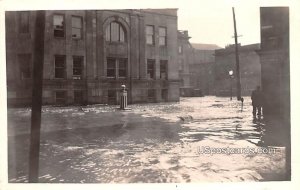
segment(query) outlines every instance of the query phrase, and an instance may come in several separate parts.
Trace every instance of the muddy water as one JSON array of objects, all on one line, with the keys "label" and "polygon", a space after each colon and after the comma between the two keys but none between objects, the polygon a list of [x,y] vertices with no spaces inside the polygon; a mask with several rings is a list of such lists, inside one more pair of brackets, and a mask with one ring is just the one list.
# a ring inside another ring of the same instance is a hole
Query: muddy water
[{"label": "muddy water", "polygon": [[[132,111],[119,111],[116,106],[108,106],[98,105],[83,107],[44,107],[42,115],[42,128],[40,162],[40,182],[50,182],[61,183],[65,182],[88,183],[100,183],[177,182],[212,182],[285,180],[285,149],[287,138],[283,133],[282,128],[275,119],[268,122],[265,118],[253,118],[251,113],[250,98],[245,98],[243,109],[238,101],[229,101],[228,98],[204,97],[202,98],[182,98],[180,103],[166,103],[131,105]],[[9,182],[26,182],[28,171],[28,157],[30,114],[30,109],[8,109],[8,130]]]}]

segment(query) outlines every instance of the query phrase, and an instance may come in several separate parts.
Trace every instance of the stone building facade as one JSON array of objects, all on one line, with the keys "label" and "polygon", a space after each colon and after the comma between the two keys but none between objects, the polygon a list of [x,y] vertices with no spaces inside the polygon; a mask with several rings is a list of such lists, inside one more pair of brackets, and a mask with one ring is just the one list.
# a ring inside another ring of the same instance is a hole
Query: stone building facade
[{"label": "stone building facade", "polygon": [[[117,104],[119,100],[119,92],[123,83],[127,86],[129,103],[148,102],[179,101],[179,82],[177,57],[178,53],[177,36],[177,9],[144,9],[142,10],[56,10],[46,11],[45,24],[45,38],[43,86],[43,104],[81,104],[85,103],[92,104],[98,103],[105,104]],[[7,88],[9,105],[27,105],[31,104],[33,50],[35,21],[36,11],[7,11],[5,16],[6,28]]]},{"label": "stone building facade", "polygon": [[[219,49],[215,51],[215,69],[214,67],[215,75],[215,86],[214,84],[216,96],[230,96],[232,90],[232,95],[236,97],[236,72],[235,49],[235,45],[229,45],[223,49]],[[260,44],[253,44],[249,45],[245,45],[243,46],[239,45],[239,57],[240,65],[241,87],[241,93],[243,96],[247,96],[251,95],[251,93],[256,87],[261,85],[261,69],[260,60],[259,56],[257,52],[260,48]],[[233,70],[233,75],[232,79],[229,75],[229,71]]]}]

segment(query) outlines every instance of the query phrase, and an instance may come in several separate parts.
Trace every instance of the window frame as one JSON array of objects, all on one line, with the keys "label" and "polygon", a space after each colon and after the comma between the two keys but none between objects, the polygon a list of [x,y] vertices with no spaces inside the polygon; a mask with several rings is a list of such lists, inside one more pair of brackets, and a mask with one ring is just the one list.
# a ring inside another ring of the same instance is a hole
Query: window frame
[{"label": "window frame", "polygon": [[[126,43],[127,41],[126,35],[126,31],[122,24],[116,21],[113,21],[111,22],[106,26],[105,31],[105,40],[106,42],[115,43]],[[118,26],[118,40],[112,40],[112,24],[117,24]],[[121,37],[121,33],[123,33],[123,40]]]},{"label": "window frame", "polygon": [[[155,59],[147,59],[147,78],[150,79],[155,79],[155,70],[156,72],[155,67],[155,62],[156,64]],[[149,64],[152,64],[153,68],[149,68]],[[152,78],[151,75],[151,71],[152,73]]]},{"label": "window frame", "polygon": [[[73,71],[72,69],[73,73],[72,71],[73,77],[73,79],[79,79],[79,80],[83,78],[84,66],[84,57],[82,56],[73,56]],[[74,65],[76,59],[77,59],[79,60],[80,58],[80,67],[76,66],[75,68],[75,63]],[[75,69],[79,69],[80,70],[80,74],[79,75],[74,73]]]},{"label": "window frame", "polygon": [[[66,56],[64,55],[54,55],[54,78],[57,79],[65,79],[66,77]],[[59,57],[63,58],[64,61],[63,66],[57,66],[56,58],[60,58]],[[61,69],[63,70],[62,74],[63,72],[63,77],[58,77],[57,74],[58,74],[57,69]]]},{"label": "window frame", "polygon": [[[161,26],[159,26],[159,46],[167,46],[167,27]],[[161,29],[165,29],[164,30],[165,35],[162,35],[161,33]],[[164,39],[164,44],[161,43],[161,39]]]},{"label": "window frame", "polygon": [[[160,79],[163,80],[168,80],[168,60],[160,60]],[[162,71],[164,70],[165,71],[164,74],[165,72],[165,77],[162,77],[163,72]],[[163,66],[165,66],[165,68],[166,69],[161,69],[164,68]]]},{"label": "window frame", "polygon": [[[72,15],[71,20],[72,35],[72,39],[75,40],[79,40],[83,39],[83,18],[82,16]],[[78,28],[74,26],[73,25],[73,18],[79,18],[80,20],[80,26],[81,24],[80,28]],[[80,30],[80,37],[74,37],[73,34],[74,29]]]},{"label": "window frame", "polygon": [[[106,77],[108,78],[112,78],[117,79],[122,78],[124,79],[128,77],[128,58],[121,58],[111,57],[107,57],[107,62],[105,63],[107,63],[106,70]],[[113,63],[113,67],[109,67],[109,62],[108,60],[112,60],[114,64]],[[120,76],[121,70],[125,70],[125,76],[121,76],[121,74]],[[120,66],[121,61],[124,61],[125,65],[124,63],[125,66],[121,68]],[[114,75],[113,76],[111,75],[107,75],[109,74],[109,70],[113,70]]]},{"label": "window frame", "polygon": [[[53,14],[53,24],[52,22],[53,26],[53,36],[56,38],[65,38],[66,34],[65,27],[66,29],[65,24],[65,15],[63,14],[55,14],[57,13]],[[59,29],[55,27],[57,25],[54,25],[54,20],[55,16],[61,16],[63,18],[62,23],[63,21],[62,29]],[[55,35],[55,30],[62,31],[63,31],[63,36],[59,36]]]},{"label": "window frame", "polygon": [[[155,26],[153,25],[146,25],[146,44],[149,45],[153,45],[154,47],[155,43]],[[150,28],[150,26],[152,30],[152,34],[149,34],[148,32],[148,28]],[[151,43],[148,43],[148,37],[151,37]]]}]

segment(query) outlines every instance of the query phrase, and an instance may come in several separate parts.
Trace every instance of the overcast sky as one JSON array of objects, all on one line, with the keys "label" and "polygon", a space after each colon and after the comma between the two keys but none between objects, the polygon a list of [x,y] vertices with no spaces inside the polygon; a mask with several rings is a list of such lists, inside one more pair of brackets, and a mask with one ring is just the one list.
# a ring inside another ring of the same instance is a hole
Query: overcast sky
[{"label": "overcast sky", "polygon": [[289,1],[282,0],[53,0],[49,1],[35,0],[28,0],[24,1],[20,0],[5,0],[6,3],[3,9],[129,9],[152,8],[178,8],[178,30],[188,30],[191,37],[190,41],[193,43],[206,43],[219,45],[220,47],[224,47],[228,44],[234,44],[234,38],[232,38],[234,34],[233,24],[232,7],[235,7],[238,35],[242,35],[238,40],[243,45],[261,42],[260,41],[260,18],[259,7],[264,6],[281,6],[288,3]]},{"label": "overcast sky", "polygon": [[[234,33],[233,20],[232,7],[234,4],[227,3],[224,1],[219,1],[219,3],[214,3],[215,1],[210,2],[212,3],[206,3],[205,5],[197,4],[197,6],[193,6],[192,4],[181,4],[178,11],[178,29],[183,30],[188,30],[191,37],[190,41],[194,43],[203,43],[216,44],[222,47],[226,46],[225,45],[234,43],[234,39],[233,37]],[[235,7],[235,12],[237,24],[237,29],[238,35],[243,35],[238,39],[241,44],[246,45],[244,44],[259,43],[260,41],[260,29],[259,6],[251,5],[240,5]]]}]

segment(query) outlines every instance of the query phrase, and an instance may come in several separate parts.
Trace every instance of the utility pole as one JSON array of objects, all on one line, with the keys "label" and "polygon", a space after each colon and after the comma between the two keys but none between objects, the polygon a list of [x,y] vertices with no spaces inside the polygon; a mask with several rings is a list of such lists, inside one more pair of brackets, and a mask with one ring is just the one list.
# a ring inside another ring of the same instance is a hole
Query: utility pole
[{"label": "utility pole", "polygon": [[31,124],[30,143],[29,166],[29,183],[38,183],[39,167],[39,163],[40,141],[41,115],[42,99],[43,74],[44,56],[44,43],[45,21],[45,11],[36,11],[36,18],[34,36],[34,49],[33,70],[32,93],[32,105]]},{"label": "utility pole", "polygon": [[236,69],[237,85],[237,100],[241,100],[241,88],[240,75],[239,58],[238,43],[238,39],[236,38],[238,38],[237,34],[236,23],[234,7],[232,7],[233,14],[234,28],[235,47],[236,64]]}]

